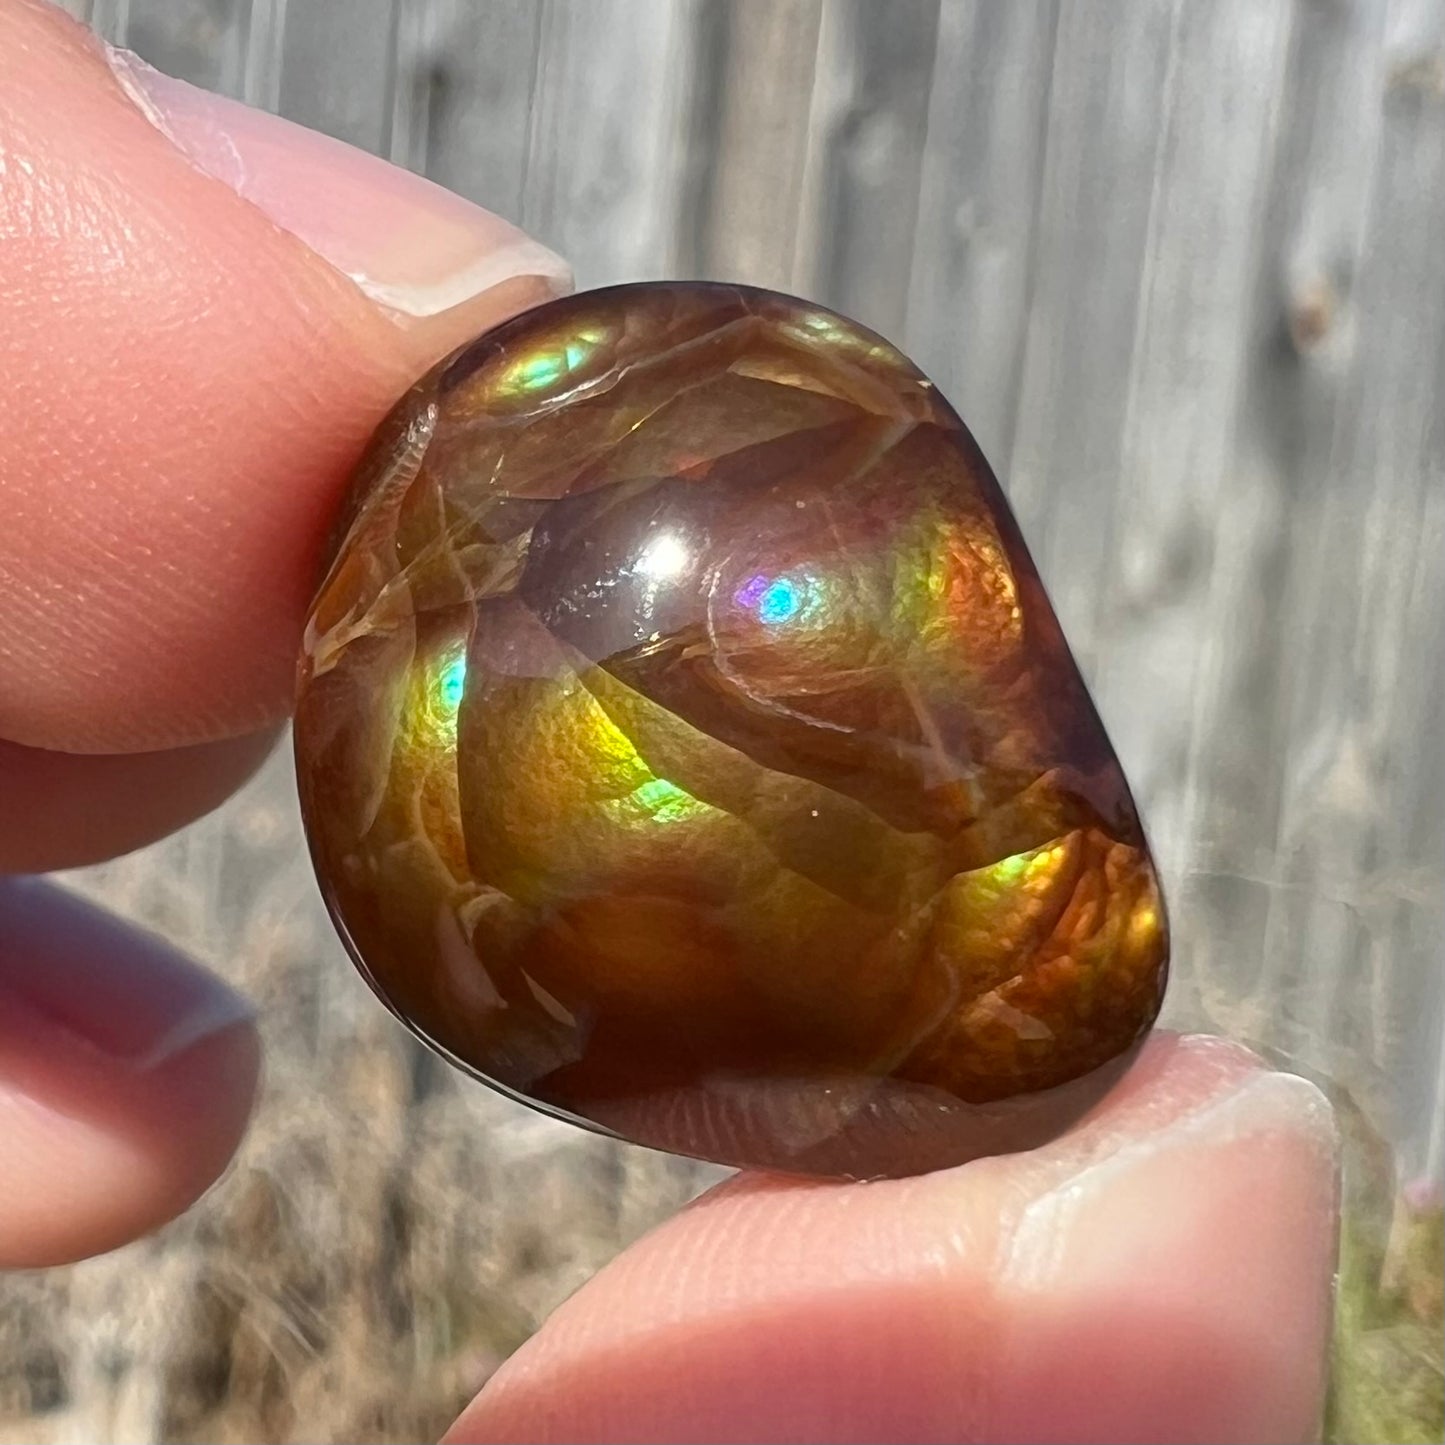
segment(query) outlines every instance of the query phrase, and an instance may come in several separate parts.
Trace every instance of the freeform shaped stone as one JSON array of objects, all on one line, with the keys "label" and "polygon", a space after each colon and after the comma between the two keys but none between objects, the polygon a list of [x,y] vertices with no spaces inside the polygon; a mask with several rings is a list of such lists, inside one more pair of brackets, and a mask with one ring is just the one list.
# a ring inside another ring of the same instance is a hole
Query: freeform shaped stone
[{"label": "freeform shaped stone", "polygon": [[381,996],[422,1038],[498,1087],[553,1112],[652,1146],[747,1166],[860,1177],[920,1171],[1043,1142],[1110,1086],[1159,1010],[1168,939],[1157,879],[1128,789],[998,485],[968,431],[920,372],[879,337],[821,308],[767,292],[705,283],[615,287],[550,303],[489,332],[419,382],[379,431],[360,472],[306,635],[295,733],[303,812],[328,902],[355,959]]}]

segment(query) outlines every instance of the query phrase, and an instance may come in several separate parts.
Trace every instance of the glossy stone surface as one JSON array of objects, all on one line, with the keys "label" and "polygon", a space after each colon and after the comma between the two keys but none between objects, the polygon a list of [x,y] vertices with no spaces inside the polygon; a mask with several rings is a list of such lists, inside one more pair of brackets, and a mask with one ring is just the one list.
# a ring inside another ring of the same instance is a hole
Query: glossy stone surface
[{"label": "glossy stone surface", "polygon": [[392,1008],[429,1042],[491,1082],[547,1109],[652,1146],[755,1167],[863,1177],[914,1172],[1043,1141],[1080,1114],[1113,1082],[1159,1010],[1168,940],[1156,878],[1129,791],[997,484],[961,421],[903,355],[857,325],[798,300],[730,286],[655,284],[592,292],[546,305],[487,334],[418,384],[379,432],[359,477],[307,630],[295,732],[303,811],[329,905],[359,965]]}]

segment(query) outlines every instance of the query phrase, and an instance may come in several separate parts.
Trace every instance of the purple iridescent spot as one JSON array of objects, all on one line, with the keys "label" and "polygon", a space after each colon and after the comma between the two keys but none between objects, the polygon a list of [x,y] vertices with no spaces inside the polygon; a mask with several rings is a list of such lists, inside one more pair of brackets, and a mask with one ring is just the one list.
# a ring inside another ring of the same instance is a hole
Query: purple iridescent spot
[{"label": "purple iridescent spot", "polygon": [[770,625],[787,621],[798,613],[801,603],[798,586],[788,577],[769,579],[762,575],[755,575],[734,594],[734,601],[741,607],[756,612],[760,621]]}]

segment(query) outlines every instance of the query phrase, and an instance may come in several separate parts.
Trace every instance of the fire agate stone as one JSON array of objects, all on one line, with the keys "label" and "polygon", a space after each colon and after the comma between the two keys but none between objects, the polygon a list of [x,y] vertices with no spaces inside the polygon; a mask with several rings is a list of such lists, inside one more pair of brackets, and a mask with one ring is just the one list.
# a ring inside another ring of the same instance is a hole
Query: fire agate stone
[{"label": "fire agate stone", "polygon": [[553,302],[494,329],[422,379],[382,426],[363,464],[306,634],[295,735],[304,815],[329,906],[358,964],[390,1007],[432,1046],[502,1090],[579,1123],[664,1149],[746,1166],[857,1177],[910,1173],[1043,1142],[1088,1108],[1115,1079],[1158,1012],[1168,952],[1161,893],[1129,791],[995,478],[961,421],[905,356],[860,326],[805,302],[732,285],[624,286]]}]

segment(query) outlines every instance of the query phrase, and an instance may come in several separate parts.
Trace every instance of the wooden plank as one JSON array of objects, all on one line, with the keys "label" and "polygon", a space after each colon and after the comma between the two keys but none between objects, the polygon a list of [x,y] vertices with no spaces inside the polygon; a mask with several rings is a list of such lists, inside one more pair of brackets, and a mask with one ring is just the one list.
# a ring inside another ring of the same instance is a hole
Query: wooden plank
[{"label": "wooden plank", "polygon": [[1095,605],[1105,562],[1105,532],[1099,521],[1110,505],[1122,461],[1126,384],[1134,348],[1137,300],[1147,238],[1152,184],[1166,115],[1179,0],[1150,0],[1123,7],[1104,0],[1083,0],[1061,6],[1050,79],[1042,190],[1037,215],[1033,285],[1008,479],[1009,494],[1064,626],[1087,675],[1093,669]]},{"label": "wooden plank", "polygon": [[[1077,523],[1090,555],[1096,695],[1123,761],[1143,801],[1159,858],[1171,875],[1185,856],[1192,815],[1186,771],[1198,687],[1208,659],[1238,647],[1240,620],[1219,605],[1222,590],[1249,603],[1253,582],[1248,537],[1258,522],[1261,492],[1236,470],[1234,449],[1253,294],[1254,257],[1290,32],[1291,10],[1242,0],[1221,0],[1209,6],[1183,5],[1150,187],[1148,232],[1127,386],[1118,477],[1103,514]],[[1226,746],[1248,747],[1248,714],[1227,719]],[[1183,913],[1178,956],[1191,959],[1190,915]]]},{"label": "wooden plank", "polygon": [[1350,467],[1353,474],[1376,451],[1384,485],[1366,522],[1364,557],[1368,576],[1353,649],[1366,666],[1352,682],[1367,705],[1364,728],[1379,796],[1376,827],[1358,841],[1366,888],[1390,900],[1390,925],[1375,938],[1375,965],[1381,980],[1373,1062],[1386,1084],[1382,1121],[1398,1144],[1405,1176],[1441,1178],[1439,1100],[1445,1092],[1445,886],[1441,876],[1445,850],[1445,746],[1445,660],[1440,621],[1445,615],[1445,277],[1439,255],[1445,207],[1445,7],[1434,0],[1396,0],[1387,19],[1384,127],[1361,304],[1376,321],[1365,365],[1371,387],[1361,408],[1374,434]]},{"label": "wooden plank", "polygon": [[580,287],[659,277],[673,272],[682,247],[680,209],[697,13],[697,0],[617,0],[602,6],[583,0],[543,0],[538,62],[521,218],[527,229],[574,264]]},{"label": "wooden plank", "polygon": [[392,95],[395,82],[395,0],[348,0],[345,43],[338,43],[336,12],[330,7],[304,3],[278,4],[273,0],[265,16],[265,34],[257,34],[259,16],[253,16],[251,101],[274,109],[303,124],[379,154],[390,153],[392,127]]},{"label": "wooden plank", "polygon": [[1034,231],[1042,182],[1049,85],[1059,7],[1052,3],[998,5],[991,0],[947,0],[941,10],[922,163],[906,327],[909,351],[960,412],[1007,487],[1033,278]]},{"label": "wooden plank", "polygon": [[1339,381],[1318,461],[1290,496],[1299,549],[1290,555],[1281,612],[1296,623],[1283,663],[1277,734],[1286,744],[1276,846],[1285,887],[1272,894],[1264,951],[1269,968],[1270,1021],[1289,1047],[1324,1062],[1332,1077],[1355,1094],[1401,1150],[1407,1167],[1424,1163],[1438,1078],[1445,996],[1438,956],[1443,914],[1438,865],[1445,843],[1439,799],[1442,794],[1440,617],[1445,615],[1441,484],[1445,474],[1445,276],[1440,267],[1440,198],[1445,196],[1445,107],[1420,58],[1442,53],[1441,7],[1408,1],[1385,11],[1383,47],[1367,60],[1369,123],[1376,137],[1357,263],[1340,309]]},{"label": "wooden plank", "polygon": [[928,87],[920,78],[931,75],[939,14],[938,0],[896,0],[882,7],[871,0],[833,0],[823,11],[813,89],[809,146],[804,171],[793,274],[803,293],[851,316],[894,340],[901,340],[907,317],[915,219],[918,211],[922,153],[928,118]]},{"label": "wooden plank", "polygon": [[695,45],[688,172],[685,181],[679,275],[745,282],[786,291],[796,290],[794,238],[809,137],[809,119],[822,8],[821,0],[717,0],[701,7]]},{"label": "wooden plank", "polygon": [[543,10],[532,0],[492,0],[484,6],[465,0],[448,0],[444,3],[403,7],[399,19],[392,157],[425,172],[444,185],[515,221],[521,218]]},{"label": "wooden plank", "polygon": [[[1180,904],[1193,921],[1195,972],[1209,1019],[1304,1062],[1307,1046],[1299,1014],[1308,1007],[1325,1016],[1338,1005],[1324,974],[1304,985],[1298,948],[1269,936],[1269,919],[1287,889],[1286,906],[1333,909],[1337,934],[1350,936],[1356,919],[1314,896],[1325,880],[1288,875],[1277,849],[1277,828],[1287,764],[1290,694],[1309,682],[1296,668],[1302,640],[1278,621],[1303,599],[1291,595],[1320,565],[1334,499],[1325,496],[1339,409],[1352,369],[1344,342],[1347,291],[1358,268],[1378,130],[1383,7],[1300,7],[1281,93],[1281,120],[1260,231],[1234,462],[1235,478],[1218,520],[1211,521],[1217,553],[1201,613],[1205,623],[1186,766],[1188,818]],[[1321,1047],[1332,1031],[1327,1017],[1317,1017]],[[1334,647],[1334,638],[1302,645]]]},{"label": "wooden plank", "polygon": [[248,0],[95,0],[92,21],[111,42],[134,50],[156,68],[206,88],[237,96],[242,94],[252,5]]}]

